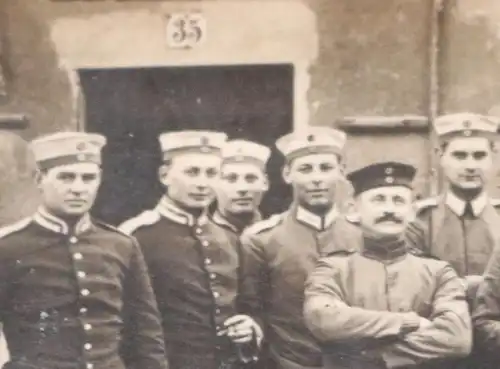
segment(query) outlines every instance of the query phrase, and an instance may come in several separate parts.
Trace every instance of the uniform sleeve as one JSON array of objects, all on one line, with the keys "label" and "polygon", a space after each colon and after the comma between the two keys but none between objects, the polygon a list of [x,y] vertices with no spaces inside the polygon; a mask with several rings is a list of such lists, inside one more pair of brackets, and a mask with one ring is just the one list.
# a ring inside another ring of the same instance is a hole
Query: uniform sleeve
[{"label": "uniform sleeve", "polygon": [[319,260],[315,269],[306,283],[304,310],[304,316],[306,324],[315,337],[322,342],[346,341],[372,339],[390,339],[406,332],[417,329],[419,322],[418,315],[410,313],[399,313],[383,311],[374,311],[348,305],[345,298],[341,276],[343,271],[341,265],[336,265],[335,261],[344,262],[340,256],[337,261],[335,257],[327,257]]},{"label": "uniform sleeve", "polygon": [[168,367],[166,356],[163,333],[160,316],[153,291],[151,285],[147,268],[142,252],[137,244],[134,242],[134,251],[128,272],[125,279],[124,290],[124,326],[122,352],[127,368],[140,369],[167,369]]},{"label": "uniform sleeve", "polygon": [[256,235],[251,235],[243,234],[240,240],[241,246],[241,259],[240,290],[238,296],[238,303],[240,312],[248,315],[255,319],[257,323],[260,327],[264,328],[263,321],[263,317],[265,309],[265,302],[269,293],[270,282],[264,248]]},{"label": "uniform sleeve", "polygon": [[411,366],[430,360],[467,356],[470,352],[472,344],[472,329],[468,306],[466,302],[464,289],[455,271],[449,266],[445,266],[440,272],[432,305],[432,313],[429,318],[431,324],[405,336],[398,343],[387,346],[382,355],[388,368],[393,368]]},{"label": "uniform sleeve", "polygon": [[484,274],[484,278],[478,288],[473,315],[473,321],[478,345],[483,349],[487,351],[494,352],[500,349],[500,248],[498,245],[494,251]]}]

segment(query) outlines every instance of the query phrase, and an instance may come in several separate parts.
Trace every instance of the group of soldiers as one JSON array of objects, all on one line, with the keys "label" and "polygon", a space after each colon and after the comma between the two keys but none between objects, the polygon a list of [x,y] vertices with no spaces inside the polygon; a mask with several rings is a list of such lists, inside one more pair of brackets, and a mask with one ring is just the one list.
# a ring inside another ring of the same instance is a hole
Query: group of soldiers
[{"label": "group of soldiers", "polygon": [[[165,133],[159,136],[162,158],[157,177],[166,190],[156,206],[114,228],[89,216],[101,182],[101,151],[107,140],[98,134],[79,132],[56,133],[35,139],[30,144],[38,167],[36,182],[43,200],[36,214],[0,229],[0,317],[10,356],[5,369],[307,369],[464,368],[495,367],[500,355],[500,218],[496,209],[500,202],[490,197],[487,190],[494,168],[493,159],[499,120],[478,114],[462,113],[441,116],[433,122],[440,144],[440,163],[448,183],[444,192],[437,197],[415,202],[412,184],[417,168],[402,162],[377,162],[345,175],[342,166],[346,134],[333,128],[313,127],[281,137],[275,144],[285,159],[283,179],[294,191],[289,210],[262,220],[258,207],[269,186],[265,167],[272,150],[254,142],[228,139],[225,133],[209,131],[185,131]],[[338,184],[346,178],[352,185],[354,211],[343,215],[335,201]]]}]

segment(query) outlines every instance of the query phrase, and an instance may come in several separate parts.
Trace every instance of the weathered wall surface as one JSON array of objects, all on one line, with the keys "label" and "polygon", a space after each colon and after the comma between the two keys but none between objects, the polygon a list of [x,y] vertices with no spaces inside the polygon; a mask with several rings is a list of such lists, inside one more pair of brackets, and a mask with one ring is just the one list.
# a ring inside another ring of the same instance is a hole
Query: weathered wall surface
[{"label": "weathered wall surface", "polygon": [[29,114],[32,120],[30,127],[27,131],[22,133],[23,136],[29,138],[35,135],[71,126],[71,101],[67,73],[59,69],[59,59],[50,36],[50,27],[51,17],[50,10],[46,5],[47,1],[41,0],[3,0],[0,4],[0,31],[4,40],[4,50],[3,61],[5,76],[7,81],[8,99],[6,104],[0,104],[0,112],[23,112]]},{"label": "weathered wall surface", "polygon": [[[396,0],[375,2],[370,0],[340,1],[335,2],[324,0],[309,3],[317,17],[318,38],[320,43],[318,57],[311,69],[311,87],[309,91],[310,124],[333,124],[334,120],[343,116],[384,115],[402,115],[407,114],[426,115],[428,111],[429,30],[432,2],[428,0]],[[429,172],[429,164],[427,135],[423,133],[400,134],[396,135],[390,133],[377,135],[368,132],[350,136],[346,156],[347,168],[355,168],[379,160],[405,160],[419,167],[418,187],[420,192],[424,192]]]},{"label": "weathered wall surface", "polygon": [[[0,29],[4,45],[2,63],[8,84],[9,99],[0,105],[0,112],[25,112],[32,117],[30,128],[20,133],[25,138],[56,130],[77,128],[77,86],[72,69],[82,66],[142,65],[220,63],[285,61],[294,59],[298,67],[296,102],[300,106],[295,114],[296,126],[307,124],[330,125],[336,118],[348,115],[373,115],[428,114],[429,35],[432,0],[393,0],[381,2],[354,0],[347,2],[333,2],[328,0],[250,1],[153,1],[131,2],[95,1],[3,0],[0,5]],[[496,114],[500,111],[498,70],[500,41],[499,37],[500,5],[494,0],[445,0],[440,55],[440,111],[445,112],[468,110]],[[388,134],[375,137],[365,134],[351,135],[346,164],[350,169],[378,159],[408,159],[421,168],[419,181],[429,174],[429,147],[424,133],[415,133],[404,136]],[[161,23],[151,37],[145,37],[151,29],[141,28],[144,23],[156,22],[155,12],[200,8],[207,16],[212,28],[207,44],[196,52],[168,51],[161,43]]]}]

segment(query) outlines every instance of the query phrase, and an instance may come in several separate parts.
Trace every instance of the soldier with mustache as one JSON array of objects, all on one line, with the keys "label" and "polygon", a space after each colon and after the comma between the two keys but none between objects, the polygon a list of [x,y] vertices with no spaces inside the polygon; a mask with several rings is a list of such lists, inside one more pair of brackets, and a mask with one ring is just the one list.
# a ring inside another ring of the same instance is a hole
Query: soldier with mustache
[{"label": "soldier with mustache", "polygon": [[305,325],[302,312],[305,280],[321,254],[335,248],[341,248],[357,242],[358,231],[339,214],[335,199],[336,185],[342,178],[341,158],[346,136],[342,131],[325,127],[309,127],[307,131],[290,133],[277,141],[276,146],[284,154],[286,161],[283,170],[283,179],[293,187],[293,202],[288,211],[258,223],[246,230],[241,237],[242,249],[242,272],[240,296],[242,311],[259,320],[265,329],[266,340],[274,367],[282,369],[311,368],[320,368],[322,364],[320,347]]},{"label": "soldier with mustache", "polygon": [[205,131],[181,131],[161,134],[159,139],[163,157],[163,162],[159,169],[159,179],[165,187],[165,194],[154,209],[148,210],[124,223],[120,228],[136,237],[143,250],[163,321],[166,348],[171,369],[237,369],[246,362],[255,360],[262,333],[260,327],[247,315],[238,314],[237,295],[239,283],[239,252],[223,229],[209,220],[207,209],[214,199],[214,188],[218,179],[222,160],[221,149],[226,143],[227,135],[221,132]]},{"label": "soldier with mustache", "polygon": [[395,162],[385,162],[371,165],[348,174],[354,188],[355,207],[359,215],[359,224],[362,234],[361,244],[358,249],[335,251],[319,261],[306,284],[304,311],[305,322],[322,345],[325,369],[335,369],[446,368],[443,361],[466,356],[471,349],[472,333],[471,324],[463,286],[455,271],[448,263],[430,258],[415,256],[409,253],[405,232],[406,225],[413,216],[411,184],[417,169],[407,164]]}]

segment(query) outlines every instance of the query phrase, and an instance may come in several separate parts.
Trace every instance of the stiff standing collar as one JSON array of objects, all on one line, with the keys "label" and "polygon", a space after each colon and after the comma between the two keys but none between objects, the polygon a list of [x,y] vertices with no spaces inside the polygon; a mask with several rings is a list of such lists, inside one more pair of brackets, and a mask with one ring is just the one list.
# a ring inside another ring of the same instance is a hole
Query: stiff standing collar
[{"label": "stiff standing collar", "polygon": [[166,196],[163,196],[156,206],[156,210],[163,216],[177,223],[190,226],[198,225],[202,225],[206,223],[207,219],[206,213],[202,213],[202,215],[197,218],[190,213],[176,205],[171,199]]},{"label": "stiff standing collar", "polygon": [[302,207],[298,206],[296,210],[296,219],[300,222],[319,231],[325,230],[327,228],[335,221],[339,214],[335,206],[333,206],[327,214],[323,216],[320,216],[309,211]]},{"label": "stiff standing collar", "polygon": [[363,245],[362,254],[367,257],[378,260],[383,261],[395,261],[406,255],[408,248],[404,238],[393,239],[389,240],[381,238],[375,238],[368,235],[363,235]]},{"label": "stiff standing collar", "polygon": [[[466,205],[466,201],[463,200],[458,197],[451,191],[447,191],[445,198],[445,202],[448,207],[459,217],[464,215]],[[488,195],[484,190],[482,193],[470,202],[474,216],[478,217],[482,212],[488,203]]]},{"label": "stiff standing collar", "polygon": [[62,219],[51,214],[44,208],[40,207],[33,217],[34,221],[43,227],[57,233],[66,234],[74,234],[78,235],[90,229],[92,225],[91,219],[89,214],[87,213],[81,217],[81,218],[76,224],[73,229]]},{"label": "stiff standing collar", "polygon": [[222,214],[219,210],[217,210],[213,213],[212,218],[212,220],[217,224],[223,227],[229,228],[232,232],[239,233],[245,228],[256,222],[261,220],[262,218],[261,214],[258,212],[255,213],[249,224],[242,225],[237,225],[230,222],[228,218],[223,215]]}]

